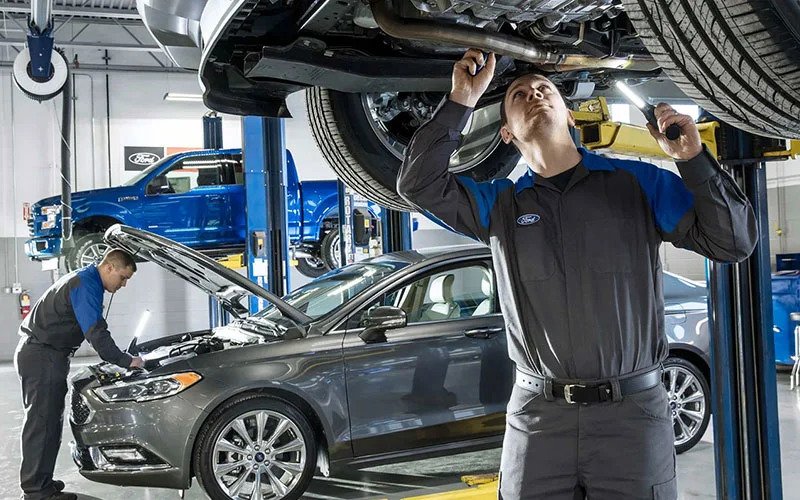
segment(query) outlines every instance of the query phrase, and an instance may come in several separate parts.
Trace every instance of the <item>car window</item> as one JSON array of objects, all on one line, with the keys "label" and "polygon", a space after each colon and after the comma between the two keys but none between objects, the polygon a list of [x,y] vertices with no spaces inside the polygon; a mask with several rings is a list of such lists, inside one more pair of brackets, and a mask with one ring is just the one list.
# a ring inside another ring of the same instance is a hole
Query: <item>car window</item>
[{"label": "car window", "polygon": [[441,320],[467,318],[497,313],[496,291],[492,271],[488,266],[481,264],[472,264],[467,266],[453,268],[429,274],[386,294],[379,300],[369,304],[354,315],[348,323],[348,328],[358,328],[364,314],[372,307],[379,305],[398,307],[406,312],[409,325]]},{"label": "car window", "polygon": [[663,292],[665,301],[677,301],[689,299],[695,299],[699,300],[707,294],[706,288],[702,287],[698,284],[682,277],[665,272],[663,275]]},{"label": "car window", "polygon": [[[147,194],[180,194],[206,186],[214,186],[235,184],[243,182],[243,177],[240,158],[235,155],[214,155],[189,157],[178,160],[164,172],[150,182],[147,187]],[[237,177],[237,167],[239,172]]]}]

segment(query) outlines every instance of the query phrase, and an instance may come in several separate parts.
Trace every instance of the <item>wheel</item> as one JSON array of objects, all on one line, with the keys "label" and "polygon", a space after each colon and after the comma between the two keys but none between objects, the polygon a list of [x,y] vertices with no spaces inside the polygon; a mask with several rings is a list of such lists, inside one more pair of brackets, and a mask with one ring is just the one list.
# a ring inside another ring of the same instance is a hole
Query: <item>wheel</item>
[{"label": "wheel", "polygon": [[305,276],[312,278],[316,278],[331,270],[330,269],[321,257],[312,257],[310,258],[298,258],[296,267],[299,272]]},{"label": "wheel", "polygon": [[734,127],[758,134],[789,138],[800,138],[800,59],[797,55],[800,48],[800,3],[771,0],[730,1],[726,0],[698,0],[693,2],[674,0],[623,0],[626,12],[641,39],[654,58],[677,85],[700,106]]},{"label": "wheel", "polygon": [[[438,93],[397,93],[363,94],[345,93],[319,88],[311,88],[306,91],[307,112],[313,135],[323,155],[336,174],[350,187],[363,196],[387,208],[406,211],[414,209],[396,193],[397,176],[405,149],[414,131],[430,117],[444,94]],[[501,142],[499,132],[499,103],[476,110],[466,128],[462,145],[451,158],[451,172],[469,176],[478,181],[508,176],[521,157],[515,147]]]},{"label": "wheel", "polygon": [[671,357],[664,362],[663,382],[668,392],[669,403],[672,413],[676,453],[680,454],[694,447],[706,431],[710,418],[710,392],[708,383],[703,374],[694,364],[681,358]]},{"label": "wheel", "polygon": [[69,73],[67,61],[64,55],[54,49],[51,54],[51,71],[49,79],[42,81],[33,77],[30,70],[31,59],[29,50],[27,48],[18,53],[14,61],[13,70],[13,77],[16,84],[24,94],[33,99],[39,101],[51,99],[60,93],[67,81]]},{"label": "wheel", "polygon": [[338,227],[326,233],[322,240],[320,253],[328,268],[335,269],[341,267],[340,238]]},{"label": "wheel", "polygon": [[198,435],[193,455],[193,466],[201,487],[212,500],[242,499],[255,500],[293,500],[299,498],[308,486],[316,468],[317,449],[313,431],[307,419],[294,407],[274,398],[256,395],[246,395],[234,399],[213,413]]},{"label": "wheel", "polygon": [[105,254],[111,247],[103,240],[103,233],[83,233],[85,234],[75,236],[75,242],[74,247],[66,251],[64,260],[66,267],[69,272],[79,269],[91,264],[100,262]]}]

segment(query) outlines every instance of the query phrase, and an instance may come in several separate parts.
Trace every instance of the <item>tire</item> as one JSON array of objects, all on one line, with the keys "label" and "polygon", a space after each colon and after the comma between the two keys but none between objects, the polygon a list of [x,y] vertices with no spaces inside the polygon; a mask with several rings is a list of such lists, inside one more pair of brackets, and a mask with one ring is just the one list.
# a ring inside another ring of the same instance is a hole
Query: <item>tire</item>
[{"label": "tire", "polygon": [[[260,395],[242,395],[225,404],[211,415],[199,432],[193,452],[193,469],[202,488],[212,500],[227,500],[254,491],[257,476],[251,471],[252,464],[260,466],[258,479],[265,481],[262,485],[275,485],[275,479],[287,489],[276,496],[269,496],[270,500],[294,500],[300,498],[311,480],[316,469],[317,449],[314,432],[307,420],[296,408],[280,400]],[[266,434],[262,436],[260,450],[255,450],[256,442],[249,451],[245,439],[234,427],[237,421],[243,424],[250,440],[257,440],[258,415],[263,416]],[[269,452],[264,453],[264,449],[272,450],[274,445],[284,447],[297,442],[300,449],[278,455],[283,460],[269,459]],[[241,461],[245,464],[234,468],[223,474],[221,480],[216,477],[214,467],[219,464],[231,463]],[[288,425],[276,436],[271,434],[282,421]],[[279,467],[277,463],[292,467],[293,471]],[[237,477],[242,483],[238,485],[241,490],[235,491]],[[244,453],[234,452],[228,442]],[[258,462],[259,452],[263,461]]]},{"label": "tire", "polygon": [[298,258],[296,267],[299,272],[305,276],[311,278],[316,278],[331,270],[322,258],[316,257],[318,258]]},{"label": "tire", "polygon": [[340,238],[338,228],[336,228],[325,234],[321,243],[320,253],[323,260],[329,269],[336,269],[342,266],[341,265],[340,244],[339,246]]},{"label": "tire", "polygon": [[[755,134],[787,138],[800,138],[800,59],[797,55],[800,48],[800,36],[787,27],[770,0],[624,0],[625,10],[641,39],[654,58],[682,91],[699,105],[730,125]],[[800,7],[786,2],[782,8],[800,15]]]},{"label": "tire", "polygon": [[[414,211],[412,207],[396,193],[396,183],[402,155],[398,150],[391,150],[381,139],[374,127],[375,122],[365,108],[362,94],[346,93],[315,87],[306,91],[307,112],[313,135],[323,155],[338,177],[353,190],[384,207],[404,211]],[[484,150],[487,156],[477,155],[481,160],[472,167],[461,170],[460,164],[451,169],[462,175],[468,175],[478,182],[507,176],[518,163],[520,156],[515,147],[501,142],[494,147],[494,141]],[[408,140],[400,137],[397,141],[398,149],[402,149]]]},{"label": "tire", "polygon": [[686,452],[697,444],[704,434],[710,420],[711,406],[709,385],[702,371],[692,363],[682,358],[670,357],[664,363],[663,381],[667,389],[673,420],[673,427],[675,434],[675,449],[678,454]]},{"label": "tire", "polygon": [[105,252],[111,247],[103,240],[103,233],[84,233],[75,236],[75,242],[74,247],[66,251],[64,261],[67,271],[70,272],[81,268],[93,263],[99,263]]}]

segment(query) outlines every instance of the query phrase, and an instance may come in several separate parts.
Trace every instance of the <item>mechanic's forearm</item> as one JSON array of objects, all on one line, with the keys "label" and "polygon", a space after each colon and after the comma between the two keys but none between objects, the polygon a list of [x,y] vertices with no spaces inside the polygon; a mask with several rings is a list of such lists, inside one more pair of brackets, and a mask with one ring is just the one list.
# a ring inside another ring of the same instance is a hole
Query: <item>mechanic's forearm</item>
[{"label": "mechanic's forearm", "polygon": [[111,336],[110,332],[105,328],[97,327],[88,332],[85,336],[100,357],[105,361],[124,368],[129,368],[131,363],[132,357],[119,349]]},{"label": "mechanic's forearm", "polygon": [[714,260],[728,262],[740,262],[751,254],[757,241],[758,233],[753,209],[743,192],[729,175],[724,172],[705,147],[700,154],[689,160],[676,162],[687,189],[693,194],[695,220],[687,234],[688,243],[697,251]]},{"label": "mechanic's forearm", "polygon": [[438,108],[431,119],[420,127],[412,137],[399,173],[397,187],[399,193],[410,202],[426,209],[431,205],[439,202],[442,192],[448,181],[449,174],[448,170],[450,157],[458,146],[461,132],[471,113],[472,109],[447,99]]}]

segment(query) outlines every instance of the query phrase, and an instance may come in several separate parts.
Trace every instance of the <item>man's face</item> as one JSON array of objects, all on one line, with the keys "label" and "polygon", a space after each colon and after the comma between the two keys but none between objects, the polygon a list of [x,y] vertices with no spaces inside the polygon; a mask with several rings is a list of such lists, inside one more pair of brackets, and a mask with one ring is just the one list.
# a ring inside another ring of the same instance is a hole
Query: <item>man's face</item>
[{"label": "man's face", "polygon": [[512,82],[504,98],[504,103],[507,121],[501,129],[501,134],[505,142],[509,143],[514,139],[526,142],[542,135],[543,130],[562,130],[566,132],[569,126],[574,125],[574,121],[561,96],[555,85],[546,78],[540,75],[525,75]]},{"label": "man's face", "polygon": [[114,293],[127,285],[128,280],[133,276],[134,272],[132,268],[128,267],[119,267],[107,262],[106,266],[108,266],[106,270],[105,277],[103,281],[104,287],[109,293]]}]

